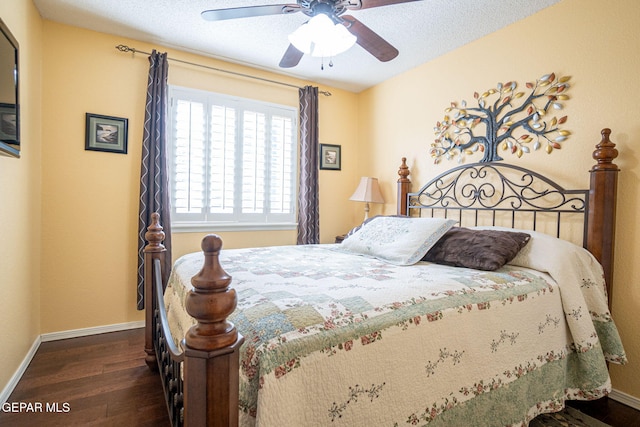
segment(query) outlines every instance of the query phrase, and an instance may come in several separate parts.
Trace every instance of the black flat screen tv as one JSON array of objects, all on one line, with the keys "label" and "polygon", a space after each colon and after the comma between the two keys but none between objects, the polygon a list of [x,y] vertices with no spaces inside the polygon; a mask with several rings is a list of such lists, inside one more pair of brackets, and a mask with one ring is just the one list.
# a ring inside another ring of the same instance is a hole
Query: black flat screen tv
[{"label": "black flat screen tv", "polygon": [[0,154],[15,157],[20,157],[20,148],[21,144],[20,137],[19,81],[19,70],[18,66],[19,52],[19,47],[17,41],[3,21],[0,18]]}]

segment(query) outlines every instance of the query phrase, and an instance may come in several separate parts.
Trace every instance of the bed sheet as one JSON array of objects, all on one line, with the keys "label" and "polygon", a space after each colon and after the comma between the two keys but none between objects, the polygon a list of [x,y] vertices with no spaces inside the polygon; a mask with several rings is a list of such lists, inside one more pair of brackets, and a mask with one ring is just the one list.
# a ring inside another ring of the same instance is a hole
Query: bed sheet
[{"label": "bed sheet", "polygon": [[[238,308],[229,318],[245,338],[240,357],[240,422],[245,426],[334,425],[338,426],[463,425],[525,425],[538,414],[562,409],[565,399],[588,399],[602,397],[611,389],[606,362],[625,363],[626,357],[607,307],[601,268],[585,250],[561,247],[558,251],[566,260],[551,259],[549,266],[528,259],[549,244],[542,237],[513,264],[492,273],[421,262],[411,266],[395,266],[376,259],[344,252],[339,245],[314,245],[222,250],[221,265],[233,278],[232,285],[238,293]],[[165,296],[172,336],[180,338],[193,323],[181,304],[191,286],[190,278],[202,268],[202,253],[186,254],[175,263]],[[553,265],[563,266],[559,273]]]}]

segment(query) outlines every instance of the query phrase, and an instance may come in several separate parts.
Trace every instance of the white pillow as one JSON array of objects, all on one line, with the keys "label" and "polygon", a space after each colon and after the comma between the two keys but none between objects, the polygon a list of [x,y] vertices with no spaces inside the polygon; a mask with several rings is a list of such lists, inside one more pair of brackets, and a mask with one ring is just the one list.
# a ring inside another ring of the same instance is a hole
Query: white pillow
[{"label": "white pillow", "polygon": [[411,265],[421,260],[428,250],[451,228],[456,224],[456,220],[437,218],[390,217],[380,216],[366,223],[358,230],[342,242],[341,248],[354,253],[372,256],[396,265]]}]

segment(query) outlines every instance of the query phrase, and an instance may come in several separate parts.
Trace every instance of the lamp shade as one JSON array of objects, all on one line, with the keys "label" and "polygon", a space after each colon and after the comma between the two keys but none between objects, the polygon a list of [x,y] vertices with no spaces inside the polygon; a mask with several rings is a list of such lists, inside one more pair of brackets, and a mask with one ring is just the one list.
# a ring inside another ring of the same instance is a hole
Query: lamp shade
[{"label": "lamp shade", "polygon": [[350,200],[355,201],[367,202],[376,203],[384,203],[384,199],[381,194],[377,178],[369,177],[362,177],[358,186],[353,194],[350,198]]},{"label": "lamp shade", "polygon": [[349,49],[355,44],[357,38],[347,30],[345,26],[340,24],[335,24],[325,13],[320,13],[313,17],[306,23],[302,25],[288,37],[290,42],[295,48],[304,53],[316,57],[323,57],[327,58],[332,57]]}]

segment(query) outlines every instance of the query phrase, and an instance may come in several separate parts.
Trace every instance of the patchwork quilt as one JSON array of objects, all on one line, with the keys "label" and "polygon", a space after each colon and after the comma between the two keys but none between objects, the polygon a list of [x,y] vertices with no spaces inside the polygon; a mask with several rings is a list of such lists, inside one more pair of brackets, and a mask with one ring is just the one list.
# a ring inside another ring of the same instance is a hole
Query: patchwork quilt
[{"label": "patchwork quilt", "polygon": [[[314,245],[222,250],[221,265],[231,276],[239,298],[237,310],[229,318],[245,338],[240,357],[240,423],[247,426],[388,426],[423,425],[526,426],[537,414],[561,410],[566,399],[593,399],[607,394],[611,388],[606,362],[623,363],[627,360],[617,331],[608,309],[601,267],[589,253],[572,244],[534,234],[528,248],[509,265],[492,272],[420,262],[411,266],[399,266],[345,252],[339,245]],[[178,342],[194,322],[183,309],[184,297],[191,287],[190,280],[202,267],[202,253],[186,254],[175,263],[164,298],[173,335]]]}]

